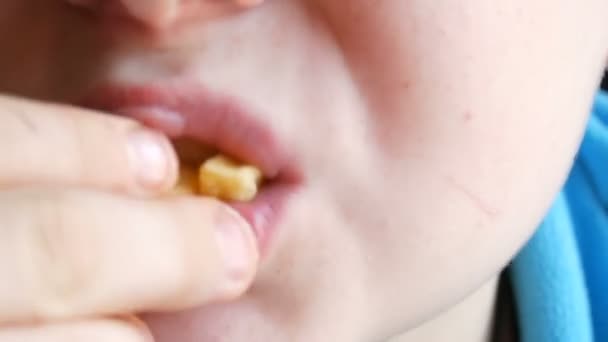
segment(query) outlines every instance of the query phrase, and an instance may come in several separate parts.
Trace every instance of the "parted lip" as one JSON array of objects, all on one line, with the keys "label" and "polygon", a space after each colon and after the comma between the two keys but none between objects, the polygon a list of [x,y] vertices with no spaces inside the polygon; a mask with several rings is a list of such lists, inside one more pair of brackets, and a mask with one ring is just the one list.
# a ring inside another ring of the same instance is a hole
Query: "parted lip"
[{"label": "parted lip", "polygon": [[244,162],[259,167],[266,178],[283,182],[294,183],[300,178],[297,167],[268,125],[261,123],[240,103],[231,97],[213,93],[201,85],[189,83],[163,85],[153,84],[140,85],[120,84],[106,84],[95,88],[79,103],[86,107],[133,118],[158,130],[174,138],[188,138],[212,147],[225,154]]},{"label": "parted lip", "polygon": [[213,93],[199,84],[181,83],[180,84],[156,85],[107,84],[96,88],[78,104],[86,107],[133,118],[174,138],[186,138],[194,140],[241,161],[259,167],[267,181],[256,197],[250,202],[238,202],[228,203],[249,222],[256,235],[262,256],[268,250],[270,242],[274,236],[288,200],[295,193],[302,183],[302,178],[298,167],[268,126],[259,121],[240,103],[231,97]]}]

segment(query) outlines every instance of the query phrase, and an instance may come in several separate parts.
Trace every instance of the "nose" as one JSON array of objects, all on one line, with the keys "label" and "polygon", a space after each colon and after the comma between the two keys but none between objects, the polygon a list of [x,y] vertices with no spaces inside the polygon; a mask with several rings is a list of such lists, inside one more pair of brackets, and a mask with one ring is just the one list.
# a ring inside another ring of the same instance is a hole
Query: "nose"
[{"label": "nose", "polygon": [[65,0],[70,4],[84,8],[87,10],[103,16],[114,16],[129,17],[150,28],[155,29],[161,29],[170,27],[187,17],[190,18],[197,16],[208,16],[220,13],[226,13],[230,10],[244,9],[250,7],[260,4],[264,0]]}]

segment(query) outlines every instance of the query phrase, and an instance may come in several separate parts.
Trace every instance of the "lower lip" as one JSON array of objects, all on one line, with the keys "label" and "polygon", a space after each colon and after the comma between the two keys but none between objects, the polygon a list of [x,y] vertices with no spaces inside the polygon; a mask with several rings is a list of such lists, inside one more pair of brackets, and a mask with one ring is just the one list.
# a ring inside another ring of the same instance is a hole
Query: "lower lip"
[{"label": "lower lip", "polygon": [[270,184],[261,190],[255,198],[250,202],[233,202],[227,203],[235,210],[250,224],[256,236],[261,256],[266,256],[272,240],[276,237],[280,221],[285,210],[289,199],[296,191],[296,185],[291,185],[287,183],[276,182]]}]

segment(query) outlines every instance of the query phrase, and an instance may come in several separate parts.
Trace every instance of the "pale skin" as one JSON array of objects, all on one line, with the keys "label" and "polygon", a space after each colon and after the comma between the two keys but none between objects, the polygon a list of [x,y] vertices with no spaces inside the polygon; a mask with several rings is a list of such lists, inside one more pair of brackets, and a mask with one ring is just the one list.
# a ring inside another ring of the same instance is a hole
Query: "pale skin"
[{"label": "pale skin", "polygon": [[[608,58],[607,0],[555,1],[290,0],[242,1],[168,0],[64,1],[4,0],[0,5],[0,177],[0,271],[4,280],[0,286],[0,342],[85,340],[90,341],[362,341],[486,341],[489,331],[498,274],[533,232],[565,178],[582,133],[591,101]],[[186,78],[234,95],[256,109],[258,119],[268,124],[298,160],[307,181],[285,214],[281,235],[261,264],[248,224],[221,202],[207,198],[171,199],[159,196],[176,182],[177,158],[166,138],[133,121],[66,105],[100,82],[110,80],[137,82],[176,80]],[[215,238],[220,216],[241,235],[240,244]],[[130,142],[145,141],[144,159],[138,158],[143,148]],[[125,25],[137,25],[143,29],[134,35]]]}]

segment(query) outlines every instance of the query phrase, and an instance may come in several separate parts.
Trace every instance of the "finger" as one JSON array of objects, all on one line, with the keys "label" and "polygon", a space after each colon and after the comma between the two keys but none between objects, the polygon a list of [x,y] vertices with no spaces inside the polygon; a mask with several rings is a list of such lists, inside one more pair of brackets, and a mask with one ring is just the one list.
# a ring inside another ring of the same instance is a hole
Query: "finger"
[{"label": "finger", "polygon": [[0,322],[27,322],[36,319],[44,320],[126,312],[176,310],[213,301],[233,298],[244,291],[253,278],[258,258],[257,247],[252,229],[241,217],[219,201],[203,198],[179,198],[146,200],[123,197],[119,195],[90,191],[44,191],[22,190],[0,192],[0,280]]},{"label": "finger", "polygon": [[127,320],[105,319],[69,322],[64,322],[52,324],[47,324],[16,326],[7,327],[0,330],[0,342],[82,342],[153,342],[152,335],[142,323]]},{"label": "finger", "polygon": [[156,132],[142,127],[134,121],[67,106],[47,104],[0,96],[0,147],[3,151],[0,155],[0,188],[25,184],[66,184],[128,190],[136,192],[145,191],[160,191],[168,188],[175,182],[177,171],[177,157],[166,137]]}]

